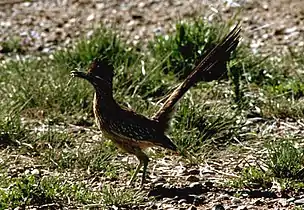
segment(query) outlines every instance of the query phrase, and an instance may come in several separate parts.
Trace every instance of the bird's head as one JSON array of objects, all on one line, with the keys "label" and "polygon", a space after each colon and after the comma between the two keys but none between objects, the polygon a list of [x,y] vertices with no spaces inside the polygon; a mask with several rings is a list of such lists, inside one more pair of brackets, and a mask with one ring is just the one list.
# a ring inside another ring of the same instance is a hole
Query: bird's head
[{"label": "bird's head", "polygon": [[87,72],[79,71],[72,71],[71,74],[72,77],[76,77],[84,79],[88,81],[96,88],[102,88],[106,86],[111,88],[112,86],[113,78],[114,74],[114,70],[113,66],[106,60],[97,58],[93,60],[93,61],[90,65]]}]

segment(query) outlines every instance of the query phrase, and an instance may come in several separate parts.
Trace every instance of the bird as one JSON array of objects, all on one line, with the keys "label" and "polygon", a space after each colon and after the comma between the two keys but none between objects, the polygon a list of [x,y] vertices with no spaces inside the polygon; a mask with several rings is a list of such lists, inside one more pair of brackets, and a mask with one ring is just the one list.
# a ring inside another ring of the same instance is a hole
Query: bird
[{"label": "bird", "polygon": [[111,140],[119,148],[130,154],[135,155],[139,161],[134,173],[128,183],[132,185],[142,167],[143,169],[140,186],[145,183],[146,174],[149,158],[144,151],[146,148],[156,146],[178,152],[178,148],[174,142],[170,139],[166,133],[170,126],[170,121],[173,116],[177,103],[188,90],[200,81],[202,77],[206,77],[214,72],[223,72],[222,67],[229,60],[231,52],[235,50],[239,42],[241,28],[238,23],[219,43],[212,48],[207,50],[203,57],[193,69],[191,73],[175,88],[158,110],[152,117],[147,117],[136,112],[129,108],[123,107],[117,103],[113,96],[113,89],[114,67],[102,58],[94,58],[87,71],[72,71],[70,76],[85,79],[94,87],[95,91],[93,99],[93,110],[95,118],[95,122],[105,138]]}]

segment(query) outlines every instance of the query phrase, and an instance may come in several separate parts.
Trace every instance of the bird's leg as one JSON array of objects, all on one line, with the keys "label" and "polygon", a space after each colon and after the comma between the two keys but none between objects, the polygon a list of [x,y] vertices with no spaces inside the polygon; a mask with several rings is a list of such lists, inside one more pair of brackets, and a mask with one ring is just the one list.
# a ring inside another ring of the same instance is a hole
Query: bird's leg
[{"label": "bird's leg", "polygon": [[147,156],[146,154],[143,160],[143,172],[142,176],[141,187],[142,187],[145,181],[145,178],[148,164],[149,160]]},{"label": "bird's leg", "polygon": [[143,171],[141,183],[141,185],[142,187],[145,181],[145,177],[146,173],[149,160],[148,156],[143,152],[139,149],[136,149],[135,154],[138,159],[140,162],[131,178],[129,182],[129,185],[131,185],[135,179],[141,168],[143,165]]},{"label": "bird's leg", "polygon": [[129,185],[131,185],[135,179],[137,175],[139,172],[139,171],[143,164],[143,163],[140,159],[140,162],[137,167],[131,178],[129,182]]}]

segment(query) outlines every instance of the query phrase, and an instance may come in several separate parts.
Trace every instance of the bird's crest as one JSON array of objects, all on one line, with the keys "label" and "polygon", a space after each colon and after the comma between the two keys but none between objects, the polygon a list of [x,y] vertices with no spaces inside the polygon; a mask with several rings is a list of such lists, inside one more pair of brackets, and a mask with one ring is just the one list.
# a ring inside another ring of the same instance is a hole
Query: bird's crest
[{"label": "bird's crest", "polygon": [[111,81],[112,81],[114,74],[114,68],[113,66],[108,59],[96,58],[95,58],[90,65],[88,69],[88,73],[99,77],[104,80]]}]

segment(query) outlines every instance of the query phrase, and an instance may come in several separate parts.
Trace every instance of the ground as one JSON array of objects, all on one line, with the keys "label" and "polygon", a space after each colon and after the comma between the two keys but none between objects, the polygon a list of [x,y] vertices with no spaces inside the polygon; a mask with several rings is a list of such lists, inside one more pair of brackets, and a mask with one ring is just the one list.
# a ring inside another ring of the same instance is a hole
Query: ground
[{"label": "ground", "polygon": [[[293,113],[282,118],[284,111],[288,112],[291,105],[287,103],[288,109],[277,107],[277,113],[273,114],[264,107],[264,114],[246,118],[246,123],[239,128],[244,130],[234,137],[234,141],[222,147],[206,147],[199,158],[193,161],[156,147],[148,151],[150,158],[148,182],[140,192],[135,185],[135,192],[126,183],[136,163],[136,159],[122,152],[118,152],[112,144],[103,138],[94,125],[92,115],[84,112],[81,117],[75,115],[71,121],[64,118],[69,112],[61,111],[60,116],[56,117],[35,105],[35,96],[26,94],[32,91],[37,91],[43,96],[43,90],[39,92],[35,88],[28,90],[9,88],[14,92],[22,92],[25,101],[24,106],[31,104],[30,108],[21,110],[22,122],[30,132],[31,141],[23,143],[24,136],[16,141],[20,148],[3,143],[0,160],[2,173],[11,178],[32,175],[28,178],[30,183],[49,175],[56,177],[53,182],[57,183],[63,194],[63,199],[31,203],[28,208],[100,208],[169,209],[249,209],[294,209],[304,203],[304,196],[302,190],[283,190],[281,185],[272,179],[272,187],[258,187],[254,189],[246,186],[237,187],[234,180],[242,177],[242,171],[245,167],[264,164],[258,162],[269,153],[263,144],[274,139],[296,139],[298,144],[302,146],[304,133],[303,108],[295,118]],[[231,1],[201,1],[197,0],[183,1],[179,0],[167,1],[90,1],[86,0],[69,1],[0,1],[1,39],[0,58],[4,66],[6,62],[28,58],[50,57],[55,52],[65,48],[72,49],[79,38],[93,37],[95,28],[102,24],[117,31],[120,37],[133,47],[145,49],[156,36],[169,34],[175,31],[174,23],[179,20],[184,20],[194,17],[200,17],[209,22],[225,22],[233,17],[242,23],[242,43],[249,45],[252,54],[276,58],[291,52],[302,52],[304,45],[304,5],[301,0],[259,1],[255,0]],[[216,85],[217,89],[205,97],[212,100],[212,94],[231,95],[231,90],[226,90],[227,83]],[[103,197],[99,200],[94,198],[100,194],[90,194],[84,190],[76,196],[77,188],[82,189],[83,185],[90,186],[90,190],[101,192]],[[129,98],[123,99],[125,104],[134,108],[132,102],[138,111],[143,111],[147,104],[138,105]],[[193,99],[198,102],[196,94],[197,88],[181,102],[191,104]],[[297,75],[303,75],[303,65],[290,65],[295,69],[287,69]],[[182,115],[182,107],[173,122],[175,132]],[[263,96],[256,86],[250,86],[248,93]],[[75,192],[70,192],[75,201],[70,202],[67,188],[75,187]],[[180,133],[173,137],[187,138],[187,133]],[[45,97],[45,104],[58,102]],[[298,104],[303,104],[303,100],[301,96],[295,98]],[[80,106],[86,107],[86,100],[78,100]],[[80,82],[85,92],[93,91]],[[38,77],[43,70],[39,70],[31,77]],[[113,203],[105,208],[102,203]],[[69,95],[63,95],[70,104]],[[77,179],[77,185],[70,184]],[[51,91],[56,92],[56,84]],[[55,139],[63,140],[59,144]],[[124,201],[120,206],[119,199]],[[58,106],[66,104],[62,101]],[[62,183],[61,177],[66,177]],[[10,187],[3,185],[2,189]],[[223,97],[224,104],[227,98]],[[44,117],[51,115],[50,119]]]}]

